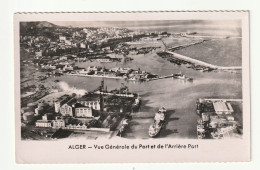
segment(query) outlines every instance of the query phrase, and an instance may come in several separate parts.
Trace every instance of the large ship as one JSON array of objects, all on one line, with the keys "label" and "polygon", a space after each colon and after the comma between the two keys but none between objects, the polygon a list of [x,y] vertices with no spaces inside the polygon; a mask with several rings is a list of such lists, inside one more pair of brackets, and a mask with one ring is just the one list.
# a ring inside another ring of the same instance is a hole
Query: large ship
[{"label": "large ship", "polygon": [[158,112],[155,115],[153,124],[149,127],[149,136],[152,137],[156,137],[159,133],[165,122],[166,110],[163,106],[162,108],[160,108]]}]

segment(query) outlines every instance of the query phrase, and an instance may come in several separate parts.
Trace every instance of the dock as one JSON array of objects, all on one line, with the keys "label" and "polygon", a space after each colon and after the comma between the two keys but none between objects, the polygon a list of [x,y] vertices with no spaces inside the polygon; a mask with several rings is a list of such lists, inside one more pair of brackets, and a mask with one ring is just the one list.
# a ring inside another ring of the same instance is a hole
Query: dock
[{"label": "dock", "polygon": [[[80,74],[74,73],[76,74],[68,73],[65,75],[74,76],[85,77],[100,78],[115,79],[124,79],[124,77],[109,76],[107,75],[94,75]],[[127,80],[131,80],[133,79],[129,79]]]},{"label": "dock", "polygon": [[192,38],[203,38],[218,39],[242,39],[242,37],[238,36],[221,36],[207,35],[183,35],[183,37]]},{"label": "dock", "polygon": [[242,70],[242,67],[241,66],[237,66],[227,67],[219,66],[211,64],[195,59],[191,58],[187,56],[182,55],[174,52],[172,52],[168,50],[166,51],[164,52],[166,52],[173,55],[173,57],[187,62],[192,63],[196,65],[198,65],[214,69],[221,70]]},{"label": "dock", "polygon": [[152,80],[156,80],[168,78],[173,78],[173,74],[169,75],[163,76],[160,77],[151,79]]},{"label": "dock", "polygon": [[154,80],[156,80],[169,78],[173,78],[183,80],[192,81],[193,79],[194,78],[187,77],[183,78],[179,78],[175,77],[175,74],[171,74],[171,75],[162,76],[155,78],[153,78],[149,81]]},{"label": "dock", "polygon": [[172,47],[169,48],[168,46],[168,50],[178,50],[189,47],[195,45],[200,44],[208,40],[201,40],[203,41],[194,42],[189,44],[185,44]]},{"label": "dock", "polygon": [[243,102],[243,99],[231,99],[217,98],[219,99],[211,98],[204,98],[199,100],[205,101],[209,101],[213,102],[220,101],[236,102]]}]

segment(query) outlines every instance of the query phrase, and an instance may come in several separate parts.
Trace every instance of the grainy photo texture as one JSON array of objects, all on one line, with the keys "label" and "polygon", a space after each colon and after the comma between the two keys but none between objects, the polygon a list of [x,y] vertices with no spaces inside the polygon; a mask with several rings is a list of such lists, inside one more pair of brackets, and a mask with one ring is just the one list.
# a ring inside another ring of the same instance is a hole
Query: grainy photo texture
[{"label": "grainy photo texture", "polygon": [[[120,158],[120,162],[149,162],[147,158],[139,160],[131,156],[130,152],[145,152],[149,159],[149,152],[162,158],[150,159],[155,162],[196,161],[196,157],[208,149],[200,151],[204,146],[210,147],[212,142],[213,151],[209,155],[214,154],[214,150],[224,151],[230,147],[225,144],[222,148],[221,143],[227,143],[235,145],[236,141],[249,143],[250,130],[249,87],[245,81],[249,79],[248,65],[249,60],[247,39],[249,34],[248,29],[247,12],[185,12],[171,12],[167,13],[151,13],[154,17],[149,18],[147,13],[107,13],[106,18],[101,13],[65,14],[15,14],[15,40],[16,84],[16,140],[20,143],[36,148],[48,149],[46,145],[56,150],[55,144],[65,144],[61,150],[68,154],[73,149],[73,154],[86,155],[86,159],[73,160],[67,161],[45,159],[41,161],[36,158],[28,159],[16,157],[19,163],[55,163],[118,162],[119,159],[103,160],[91,160],[87,158],[91,154],[102,151],[108,155],[116,150],[124,152],[132,158]],[[190,154],[194,153],[193,157],[180,160],[166,155],[176,151]],[[220,155],[216,155],[208,161],[229,161],[228,153],[223,159]],[[242,150],[249,151],[250,145],[243,144]],[[28,148],[27,152],[30,156],[35,155],[35,151]],[[248,160],[249,156],[245,159],[241,158],[233,161]],[[216,17],[206,17],[207,13]],[[235,149],[230,154],[237,155]],[[17,151],[23,145],[18,144]],[[99,158],[103,157],[100,152]],[[134,19],[138,15],[138,19]]]}]

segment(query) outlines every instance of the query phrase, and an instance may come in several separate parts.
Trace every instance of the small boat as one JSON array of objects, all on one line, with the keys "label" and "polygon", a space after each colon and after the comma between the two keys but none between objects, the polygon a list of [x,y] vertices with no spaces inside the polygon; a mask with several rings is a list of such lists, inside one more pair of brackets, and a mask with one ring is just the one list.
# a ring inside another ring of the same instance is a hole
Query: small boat
[{"label": "small boat", "polygon": [[130,78],[128,79],[134,81],[137,79],[134,77]]},{"label": "small boat", "polygon": [[173,74],[174,79],[175,78],[182,79],[186,79],[186,76],[180,72],[180,73]]},{"label": "small boat", "polygon": [[193,78],[187,77],[186,80],[189,81],[193,81]]},{"label": "small boat", "polygon": [[162,106],[159,110],[159,112],[166,113],[166,109],[163,107]]},{"label": "small boat", "polygon": [[126,115],[124,119],[123,119],[121,123],[121,127],[119,129],[117,136],[118,136],[122,137],[124,134],[128,126],[128,122],[131,121],[129,120],[133,118],[129,115]]},{"label": "small boat", "polygon": [[192,81],[193,79],[189,77],[187,77],[183,74],[181,72],[179,73],[173,74],[173,78],[182,79],[180,80],[185,80]]}]

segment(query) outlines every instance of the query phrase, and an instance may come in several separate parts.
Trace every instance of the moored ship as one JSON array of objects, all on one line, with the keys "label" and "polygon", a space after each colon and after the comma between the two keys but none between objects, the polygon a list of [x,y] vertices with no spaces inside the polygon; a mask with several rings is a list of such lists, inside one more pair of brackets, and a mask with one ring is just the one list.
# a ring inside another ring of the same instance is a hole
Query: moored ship
[{"label": "moored ship", "polygon": [[192,81],[193,79],[189,77],[188,77],[180,72],[180,73],[173,74],[173,78],[177,78],[178,79]]},{"label": "moored ship", "polygon": [[163,106],[162,108],[160,108],[158,112],[155,115],[153,124],[149,127],[149,136],[152,137],[156,137],[159,133],[161,129],[165,123],[165,120],[166,110]]}]

